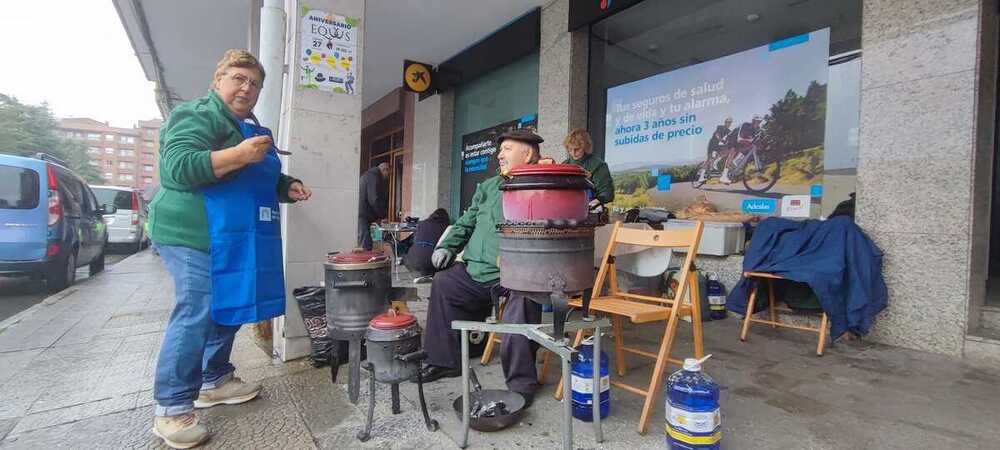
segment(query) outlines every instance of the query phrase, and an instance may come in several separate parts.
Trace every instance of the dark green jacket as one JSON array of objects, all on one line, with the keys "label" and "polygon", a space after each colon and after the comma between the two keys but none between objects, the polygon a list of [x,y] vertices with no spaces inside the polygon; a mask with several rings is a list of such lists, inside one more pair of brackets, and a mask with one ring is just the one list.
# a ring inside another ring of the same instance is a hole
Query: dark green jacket
[{"label": "dark green jacket", "polygon": [[[157,244],[182,246],[209,252],[208,228],[202,187],[219,181],[213,173],[210,152],[235,146],[244,139],[234,117],[214,91],[198,99],[178,105],[172,112],[160,129],[160,158],[159,162],[160,188],[150,205],[149,218],[150,239]],[[276,188],[281,202],[291,202],[287,195],[288,186],[297,179],[281,174]]]},{"label": "dark green jacket", "polygon": [[574,160],[568,157],[562,164],[573,164],[581,166],[590,173],[590,179],[595,187],[595,198],[605,204],[611,203],[615,197],[615,191],[613,181],[608,167],[606,163],[598,157],[591,154],[586,156],[581,160]]},{"label": "dark green jacket", "polygon": [[447,237],[436,247],[450,250],[456,254],[464,249],[463,258],[467,267],[467,271],[474,280],[481,283],[490,283],[500,278],[497,264],[499,241],[496,234],[496,225],[503,221],[503,216],[500,186],[503,177],[498,175],[482,181],[477,187],[468,210],[461,216],[448,233]]}]

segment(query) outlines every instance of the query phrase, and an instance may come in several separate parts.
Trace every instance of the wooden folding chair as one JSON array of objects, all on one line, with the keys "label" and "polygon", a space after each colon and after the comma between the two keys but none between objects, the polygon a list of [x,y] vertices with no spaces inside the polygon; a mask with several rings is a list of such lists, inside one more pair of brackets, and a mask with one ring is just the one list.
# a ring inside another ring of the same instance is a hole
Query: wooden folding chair
[{"label": "wooden folding chair", "polygon": [[[825,311],[821,314],[821,323],[819,327],[801,326],[783,323],[779,319],[778,312],[794,312],[790,309],[777,308],[774,290],[774,280],[781,280],[786,278],[773,274],[762,272],[745,272],[743,276],[753,281],[748,301],[740,338],[744,343],[747,339],[751,323],[759,323],[771,325],[772,328],[782,327],[815,333],[819,335],[816,351],[817,356],[822,356],[824,352],[828,327],[828,317]],[[768,309],[770,320],[755,319],[753,316],[759,285],[766,280],[768,286],[769,302]]]},{"label": "wooden folding chair", "polygon": [[[614,333],[615,365],[619,376],[626,375],[625,352],[650,358],[656,361],[649,383],[643,387],[637,387],[612,379],[612,385],[645,398],[638,427],[639,434],[645,434],[653,404],[662,404],[657,394],[663,382],[667,362],[682,365],[682,360],[669,358],[680,317],[691,317],[695,357],[700,358],[704,356],[701,313],[697,277],[693,266],[704,225],[699,221],[693,229],[683,230],[642,230],[622,227],[621,222],[616,222],[598,272],[593,289],[594,295],[590,303],[591,312],[611,315]],[[688,274],[678,287],[672,299],[633,294],[618,290],[614,253],[615,247],[620,244],[648,247],[664,247],[685,249],[686,254],[680,273]],[[659,349],[656,353],[625,346],[623,336],[623,321],[626,317],[632,323],[664,322],[664,330]],[[582,342],[583,332],[579,331],[574,340],[574,347]],[[562,381],[556,391],[556,399],[562,398]],[[571,307],[582,308],[582,301],[570,301]],[[599,295],[608,281],[608,295]],[[685,301],[685,293],[690,288],[689,300]]]},{"label": "wooden folding chair", "polygon": [[[488,335],[486,344],[481,358],[481,365],[488,365],[490,362],[496,347],[496,345],[501,343],[501,338],[492,332]],[[506,304],[507,297],[501,296],[499,300],[499,310],[496,317],[497,321],[501,321]]]}]

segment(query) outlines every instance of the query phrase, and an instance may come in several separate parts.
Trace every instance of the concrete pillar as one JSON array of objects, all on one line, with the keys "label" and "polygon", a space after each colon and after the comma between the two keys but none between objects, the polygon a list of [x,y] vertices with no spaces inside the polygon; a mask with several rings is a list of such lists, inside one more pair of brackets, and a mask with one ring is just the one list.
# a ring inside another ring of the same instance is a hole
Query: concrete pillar
[{"label": "concrete pillar", "polygon": [[[413,154],[411,201],[412,214],[417,217],[424,218],[436,209],[449,207],[451,190],[450,178],[451,174],[454,118],[454,91],[450,91],[415,102],[413,118]],[[453,217],[457,217],[458,211],[448,211]]]},{"label": "concrete pillar", "polygon": [[[285,361],[308,355],[309,343],[298,307],[291,293],[294,288],[306,285],[316,285],[323,280],[323,265],[327,252],[351,250],[356,244],[356,210],[358,197],[363,79],[362,75],[365,22],[365,0],[287,0],[285,12],[288,18],[286,40],[288,71],[285,77],[279,137],[279,146],[293,154],[283,158],[284,172],[303,180],[313,191],[313,198],[307,202],[282,208],[283,237],[287,296],[286,316],[276,321],[274,340],[275,354]],[[357,54],[354,63],[358,69],[355,85],[356,95],[340,94],[298,87],[300,45],[299,32],[302,6],[360,19],[362,33],[358,34]]]},{"label": "concrete pillar", "polygon": [[589,43],[586,27],[574,32],[568,32],[569,0],[555,0],[543,7],[541,15],[541,30],[539,63],[538,122],[539,134],[546,140],[542,145],[542,155],[555,157],[560,162],[566,155],[561,143],[570,129],[586,127],[587,111],[587,94]]},{"label": "concrete pillar", "polygon": [[973,247],[983,244],[983,237],[973,236],[973,224],[988,220],[988,197],[973,199],[974,185],[988,185],[989,173],[973,169],[973,163],[983,155],[989,145],[976,146],[977,97],[980,93],[977,64],[980,23],[980,2],[976,0],[929,0],[916,3],[866,0],[863,7],[863,55],[857,220],[885,253],[884,273],[889,289],[889,308],[880,316],[872,335],[874,339],[888,344],[952,355],[962,355],[967,326],[970,297],[970,273],[986,270],[985,259],[972,262]]}]

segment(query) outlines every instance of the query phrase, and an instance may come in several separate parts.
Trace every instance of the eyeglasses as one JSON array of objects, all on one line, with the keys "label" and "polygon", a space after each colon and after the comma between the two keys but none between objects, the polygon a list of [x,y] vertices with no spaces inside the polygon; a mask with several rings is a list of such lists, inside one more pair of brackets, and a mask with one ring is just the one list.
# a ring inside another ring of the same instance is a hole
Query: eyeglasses
[{"label": "eyeglasses", "polygon": [[256,90],[260,90],[262,86],[260,81],[254,80],[249,78],[242,74],[237,73],[230,75],[230,79],[238,84],[240,88],[248,85],[252,88]]}]

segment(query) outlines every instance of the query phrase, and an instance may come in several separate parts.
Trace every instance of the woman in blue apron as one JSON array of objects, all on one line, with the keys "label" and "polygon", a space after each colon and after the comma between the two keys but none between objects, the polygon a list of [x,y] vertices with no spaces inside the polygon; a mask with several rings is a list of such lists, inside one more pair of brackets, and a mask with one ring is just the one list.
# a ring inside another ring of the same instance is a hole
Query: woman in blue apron
[{"label": "woman in blue apron", "polygon": [[209,431],[199,423],[192,410],[222,404],[238,404],[254,399],[261,389],[258,383],[246,383],[232,375],[235,369],[229,360],[234,338],[241,325],[270,319],[284,313],[285,291],[282,268],[279,202],[306,201],[312,193],[300,180],[281,174],[281,164],[269,130],[260,126],[252,114],[265,74],[256,57],[243,50],[229,50],[219,62],[210,92],[204,97],[176,106],[161,128],[160,169],[161,186],[150,207],[149,233],[174,281],[176,304],[166,329],[156,369],[154,395],[157,404],[153,432],[173,448],[191,448],[207,440]]}]

